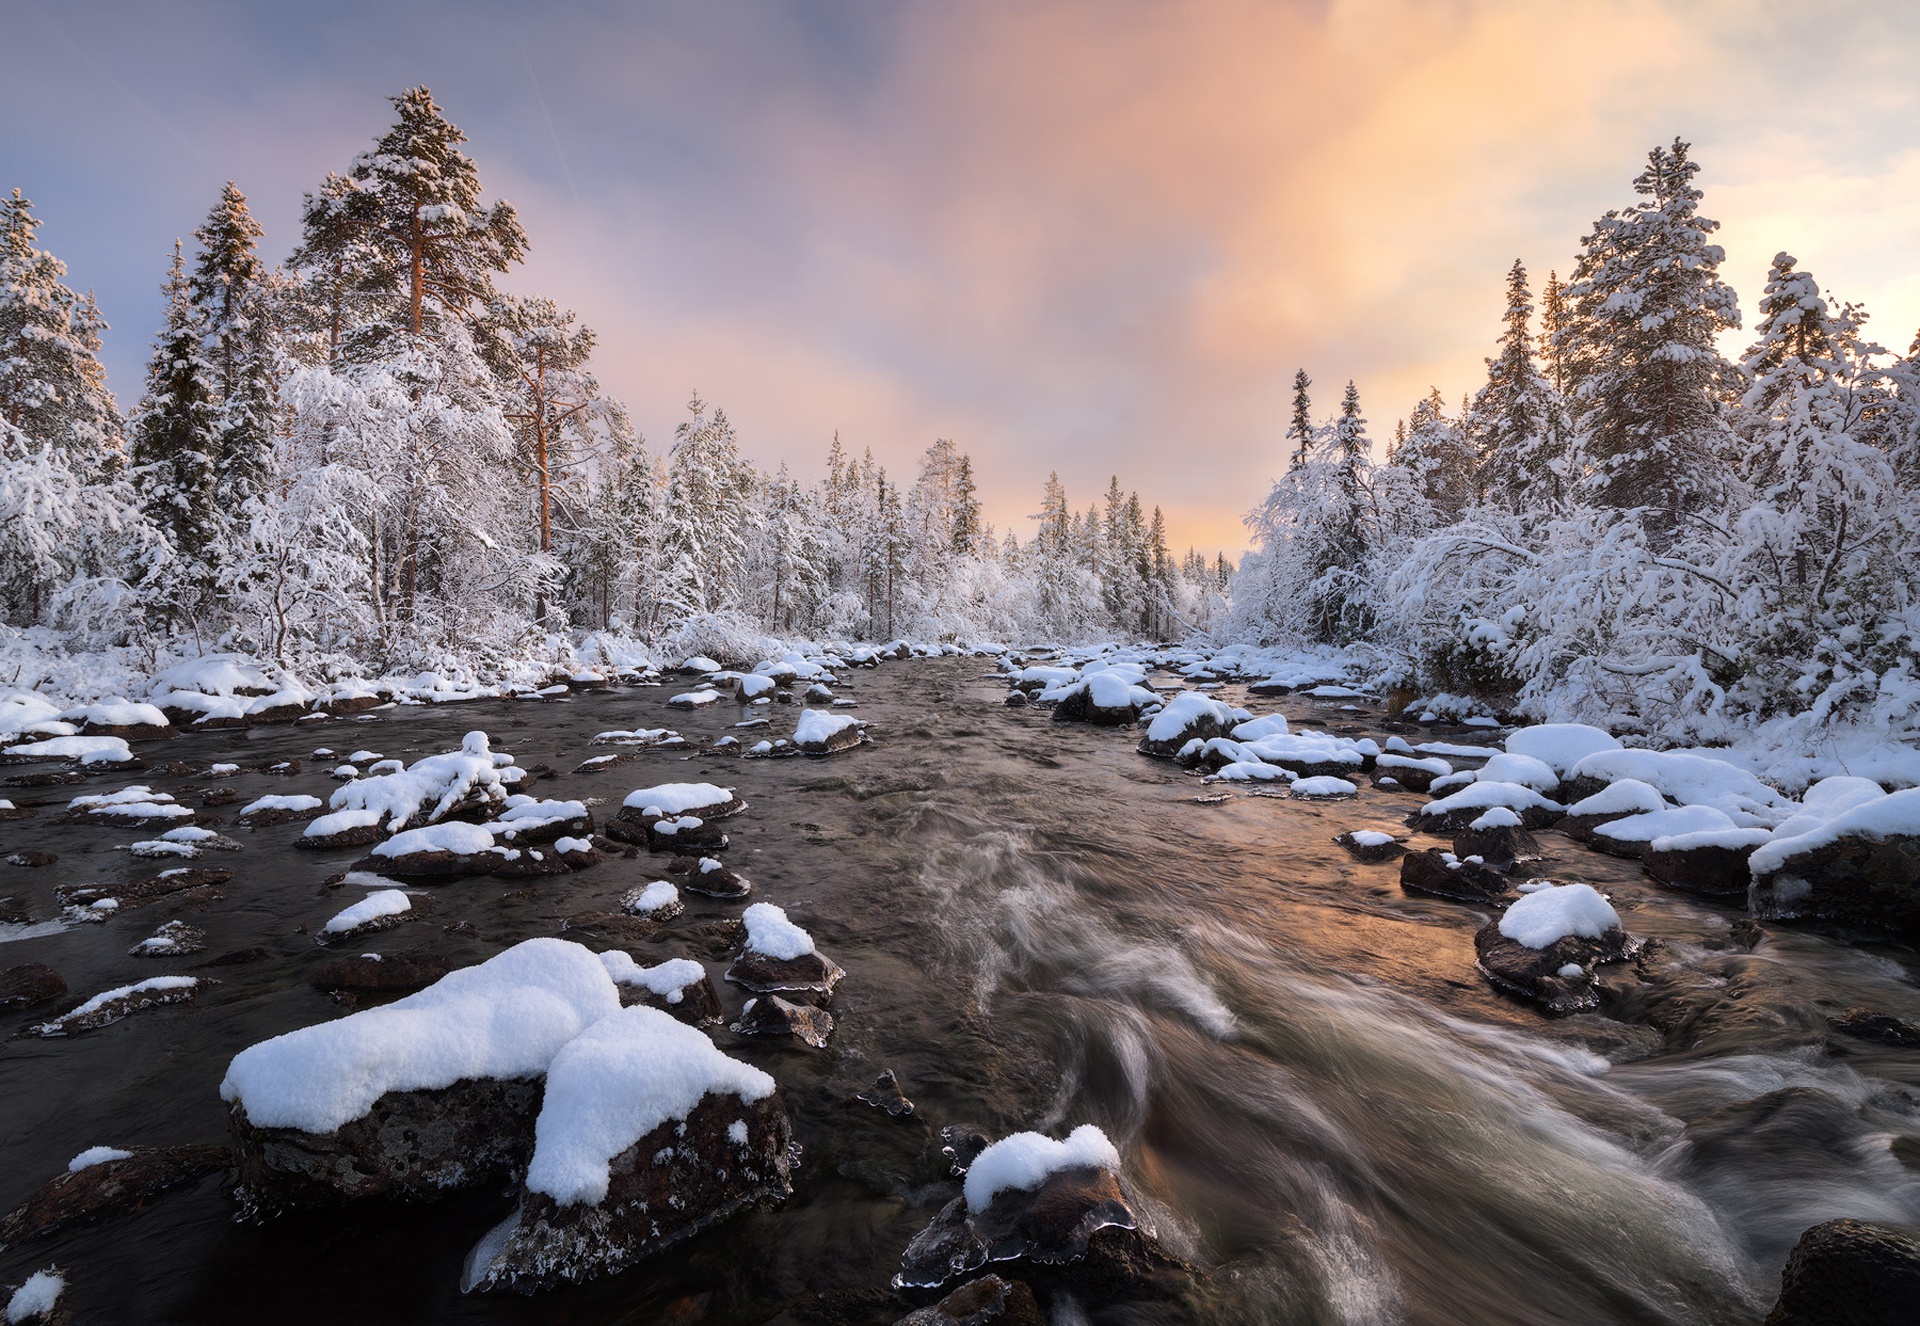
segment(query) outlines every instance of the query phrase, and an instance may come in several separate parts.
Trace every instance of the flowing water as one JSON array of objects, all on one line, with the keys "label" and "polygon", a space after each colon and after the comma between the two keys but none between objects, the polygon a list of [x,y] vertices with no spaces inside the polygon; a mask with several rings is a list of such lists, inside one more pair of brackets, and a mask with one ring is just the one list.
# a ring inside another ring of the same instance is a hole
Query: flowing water
[{"label": "flowing water", "polygon": [[[935,660],[844,676],[874,741],[828,760],[747,761],[653,750],[611,770],[540,780],[537,794],[617,800],[636,785],[702,779],[734,785],[752,808],[729,822],[730,861],[847,969],[828,1050],[715,1035],[784,1083],[806,1157],[792,1202],[721,1226],[624,1276],[533,1299],[458,1294],[461,1258],[512,1203],[493,1191],[420,1208],[377,1204],[244,1226],[217,1178],[163,1197],[135,1216],[0,1254],[0,1282],[60,1262],[80,1321],[718,1323],[892,1320],[877,1300],[907,1242],[957,1190],[937,1152],[943,1124],[975,1124],[991,1135],[1096,1122],[1115,1140],[1162,1241],[1206,1270],[1191,1311],[1202,1321],[1261,1323],[1749,1323],[1765,1314],[1787,1251],[1804,1227],[1838,1215],[1920,1224],[1920,1056],[1827,1034],[1825,1015],[1856,1005],[1920,1020],[1911,950],[1774,927],[1751,952],[1729,937],[1736,910],[1677,896],[1553,833],[1541,872],[1604,886],[1633,932],[1663,941],[1638,970],[1613,973],[1604,1014],[1553,1022],[1489,990],[1473,968],[1472,934],[1488,914],[1400,891],[1395,864],[1357,865],[1330,839],[1349,827],[1397,829],[1422,798],[1364,789],[1357,802],[1311,803],[1240,793],[1223,802],[1179,768],[1135,754],[1133,734],[1050,722],[1043,711],[1008,709],[978,660]],[[186,917],[210,933],[206,954],[157,962],[124,955],[172,911],[159,904],[47,936],[0,929],[0,966],[46,961],[82,995],[256,945],[270,956],[223,969],[194,1006],[154,1010],[73,1039],[0,1042],[0,1204],[12,1205],[86,1147],[225,1140],[219,1078],[244,1045],[343,1012],[303,978],[328,956],[309,934],[351,899],[320,885],[359,853],[299,852],[294,825],[238,833],[246,850],[201,861],[236,871],[225,900]],[[264,792],[331,791],[317,745],[418,759],[481,727],[523,764],[573,769],[602,729],[673,726],[692,739],[727,731],[738,709],[676,714],[655,687],[548,702],[386,709],[370,719],[186,736],[144,750],[155,761],[307,762],[302,776],[239,775],[240,804]],[[361,940],[356,951],[432,946],[466,963],[540,933],[652,876],[645,857],[541,882],[478,880],[438,886],[433,917]],[[0,826],[0,853],[38,846],[61,856],[51,869],[0,868],[0,889],[49,917],[55,883],[138,878],[162,867],[112,850],[141,834],[54,822],[67,796],[145,781],[194,805],[208,779],[150,773],[42,792],[39,818]],[[648,963],[683,953],[675,934],[740,906],[688,896],[689,914],[634,954]],[[852,1100],[886,1066],[920,1109],[901,1122]],[[1379,718],[1287,698],[1289,716],[1378,732]],[[1173,1321],[1170,1310],[1132,1306],[1092,1320]]]}]

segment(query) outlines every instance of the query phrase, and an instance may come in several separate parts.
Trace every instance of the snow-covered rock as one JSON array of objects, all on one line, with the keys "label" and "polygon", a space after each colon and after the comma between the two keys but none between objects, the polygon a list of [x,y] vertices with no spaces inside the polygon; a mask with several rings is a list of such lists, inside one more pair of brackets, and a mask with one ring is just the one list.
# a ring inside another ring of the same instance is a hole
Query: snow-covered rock
[{"label": "snow-covered rock", "polygon": [[746,908],[743,917],[747,938],[741,954],[729,968],[724,978],[759,994],[804,994],[824,1001],[829,998],[845,970],[816,951],[811,935],[791,922],[783,909],[770,903],[757,903]]},{"label": "snow-covered rock", "polygon": [[402,889],[384,889],[373,892],[334,915],[322,928],[322,938],[332,940],[353,938],[404,923],[413,913],[413,902]]},{"label": "snow-covered rock", "polygon": [[[504,757],[492,751],[487,733],[473,730],[464,737],[461,750],[426,757],[399,771],[360,778],[337,789],[328,800],[332,811],[374,816],[389,834],[417,824],[434,824],[456,814],[503,807],[520,772]],[[333,814],[309,824],[306,835],[320,838],[333,831]]]},{"label": "snow-covered rock", "polygon": [[1479,860],[1463,858],[1440,848],[1408,852],[1402,859],[1400,881],[1403,889],[1449,900],[1478,904],[1503,905],[1511,895],[1511,880]]},{"label": "snow-covered rock", "polygon": [[1227,736],[1238,723],[1246,721],[1246,714],[1201,693],[1188,691],[1172,697],[1150,721],[1137,749],[1141,754],[1157,758],[1171,758],[1190,740]]},{"label": "snow-covered rock", "polygon": [[666,863],[665,871],[676,878],[684,891],[710,897],[725,899],[736,899],[750,895],[752,887],[750,881],[734,872],[713,856],[677,856]]},{"label": "snow-covered rock", "polygon": [[1453,834],[1465,828],[1491,808],[1504,807],[1517,813],[1525,826],[1531,828],[1549,827],[1561,816],[1564,808],[1530,788],[1513,783],[1494,781],[1476,781],[1421,807],[1414,817],[1415,826],[1431,832]]},{"label": "snow-covered rock", "polygon": [[659,880],[629,889],[621,898],[622,910],[629,914],[649,920],[664,922],[679,917],[685,909],[676,886],[667,881]]},{"label": "snow-covered rock", "polygon": [[730,1025],[730,1030],[737,1034],[755,1036],[790,1036],[815,1049],[824,1048],[833,1029],[834,1019],[827,1010],[811,1005],[792,1003],[777,995],[764,995],[748,1000],[742,1009],[739,1020]]},{"label": "snow-covered rock", "polygon": [[1625,932],[1609,902],[1588,884],[1552,884],[1526,893],[1474,936],[1479,969],[1495,987],[1534,1000],[1556,1015],[1589,1011],[1600,1004],[1595,966],[1634,957],[1643,944]]},{"label": "snow-covered rock", "polygon": [[1583,757],[1569,773],[1569,795],[1577,799],[1593,794],[1607,784],[1630,778],[1653,787],[1668,800],[1678,804],[1710,806],[1722,812],[1742,827],[1771,827],[1792,814],[1793,803],[1746,771],[1721,759],[1687,752],[1640,750],[1605,750]]},{"label": "snow-covered rock", "polygon": [[28,1028],[25,1034],[48,1038],[71,1036],[110,1025],[134,1013],[161,1006],[191,1002],[205,983],[198,978],[182,976],[161,976],[104,991],[57,1018]]},{"label": "snow-covered rock", "polygon": [[800,714],[792,739],[793,744],[801,753],[818,756],[836,753],[860,744],[865,738],[865,723],[848,715],[808,708]]},{"label": "snow-covered rock", "polygon": [[[1776,836],[1751,854],[1749,903],[1755,915],[1767,919],[1819,919],[1889,932],[1911,940],[1920,937],[1920,787],[1870,799],[1853,788],[1858,800],[1818,825],[1791,836]],[[1849,799],[1837,788],[1823,804],[1840,804]]]},{"label": "snow-covered rock", "polygon": [[1371,863],[1387,860],[1399,855],[1404,851],[1404,844],[1392,834],[1375,830],[1360,829],[1347,831],[1335,837],[1334,841],[1348,851],[1356,860]]},{"label": "snow-covered rock", "polygon": [[1727,814],[1709,805],[1684,805],[1614,819],[1594,827],[1590,841],[1594,847],[1609,854],[1639,858],[1653,840],[1665,837],[1729,831],[1738,827]]},{"label": "snow-covered rock", "polygon": [[1749,861],[1754,851],[1775,836],[1768,830],[1760,828],[1729,828],[1689,832],[1653,838],[1642,851],[1642,862],[1648,874],[1668,887],[1708,896],[1745,899],[1751,878]]},{"label": "snow-covered rock", "polygon": [[1591,843],[1593,831],[1603,824],[1635,815],[1669,809],[1669,804],[1657,788],[1634,779],[1622,779],[1606,786],[1596,793],[1574,802],[1556,827],[1578,841]]},{"label": "snow-covered rock", "polygon": [[611,950],[601,954],[601,960],[619,989],[623,1005],[646,1003],[693,1025],[718,1022],[722,1015],[718,992],[702,964],[687,958],[670,959],[649,967],[638,964],[626,952]]},{"label": "snow-covered rock", "polygon": [[1581,724],[1543,724],[1517,729],[1510,733],[1504,743],[1507,752],[1530,757],[1546,764],[1557,777],[1565,778],[1580,761],[1590,755],[1622,748],[1619,740],[1601,729]]}]

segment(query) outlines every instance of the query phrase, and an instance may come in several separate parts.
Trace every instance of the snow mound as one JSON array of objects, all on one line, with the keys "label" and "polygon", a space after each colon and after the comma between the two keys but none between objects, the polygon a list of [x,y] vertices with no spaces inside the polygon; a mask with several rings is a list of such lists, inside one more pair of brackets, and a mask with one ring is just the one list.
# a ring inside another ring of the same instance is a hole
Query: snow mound
[{"label": "snow mound", "polygon": [[1499,923],[1499,933],[1531,949],[1545,949],[1563,937],[1598,938],[1609,930],[1621,926],[1618,915],[1604,897],[1589,884],[1575,883],[1541,888],[1525,894],[1506,910]]},{"label": "snow mound", "polygon": [[1503,806],[1496,806],[1490,808],[1470,823],[1469,828],[1478,831],[1485,831],[1500,828],[1519,828],[1522,823],[1520,817],[1510,808]]},{"label": "snow mound", "polygon": [[747,907],[742,916],[747,932],[746,950],[779,960],[793,960],[814,952],[814,941],[806,931],[791,923],[783,909],[773,904],[762,902]]},{"label": "snow mound", "polygon": [[69,1163],[67,1172],[76,1173],[99,1164],[130,1158],[134,1153],[126,1150],[102,1145],[89,1148],[79,1153]]},{"label": "snow mound", "polygon": [[825,743],[845,729],[859,726],[859,720],[847,715],[808,708],[803,711],[797,723],[792,739],[796,745],[813,745]]},{"label": "snow mound", "polygon": [[460,751],[428,756],[401,770],[354,780],[335,791],[328,802],[333,811],[372,812],[385,818],[389,830],[400,830],[417,820],[431,824],[466,802],[503,803],[507,796],[501,758],[492,752],[486,732],[467,732]]},{"label": "snow mound", "polygon": [[1222,731],[1233,726],[1236,715],[1231,707],[1200,693],[1187,691],[1173,697],[1150,722],[1146,731],[1146,739],[1152,741],[1170,741],[1197,722],[1210,718]]},{"label": "snow mound", "polygon": [[1690,851],[1709,848],[1740,850],[1756,848],[1773,838],[1773,832],[1762,828],[1727,828],[1700,830],[1656,837],[1648,843],[1650,849],[1657,852]]},{"label": "snow mound", "polygon": [[1031,1191],[1042,1185],[1053,1173],[1074,1168],[1094,1168],[1119,1173],[1121,1161],[1118,1152],[1104,1132],[1096,1125],[1086,1124],[1074,1129],[1063,1141],[1035,1132],[1020,1133],[1004,1138],[983,1150],[967,1171],[963,1192],[970,1212],[984,1211],[998,1192],[1005,1190]]},{"label": "snow mound", "polygon": [[626,952],[611,950],[599,955],[611,979],[617,984],[643,989],[661,997],[671,1004],[681,1003],[686,988],[705,979],[705,969],[695,960],[683,958],[670,959],[651,967],[642,967]]},{"label": "snow mound", "polygon": [[329,920],[322,929],[325,934],[341,934],[385,917],[402,914],[412,910],[412,902],[403,890],[389,889],[372,893],[344,909]]},{"label": "snow mound", "polygon": [[665,816],[678,816],[705,810],[713,810],[731,803],[734,798],[732,789],[708,783],[674,783],[636,789],[623,800],[624,807]]},{"label": "snow mound", "polygon": [[1750,859],[1749,865],[1755,877],[1781,869],[1792,857],[1835,843],[1844,837],[1857,837],[1872,841],[1882,841],[1890,837],[1920,835],[1920,788],[1904,790],[1866,801],[1835,815],[1817,828],[1788,838],[1777,837],[1757,850]]},{"label": "snow mound", "polygon": [[1834,776],[1820,781],[1807,788],[1802,799],[1802,809],[1777,826],[1775,836],[1785,838],[1808,833],[1845,812],[1880,799],[1888,794],[1878,784],[1869,779],[1852,776]]},{"label": "snow mound", "polygon": [[1254,718],[1233,727],[1230,734],[1236,741],[1253,742],[1265,737],[1289,735],[1289,729],[1286,718],[1278,713]]},{"label": "snow mound", "polygon": [[1504,744],[1507,752],[1536,759],[1550,767],[1557,776],[1564,777],[1583,759],[1590,755],[1622,748],[1619,740],[1601,729],[1582,724],[1543,724],[1518,729],[1509,734]]},{"label": "snow mound", "polygon": [[317,797],[301,794],[285,795],[267,795],[254,800],[240,810],[239,816],[245,816],[256,812],[268,810],[283,810],[297,813],[318,809],[324,803]]},{"label": "snow mound", "polygon": [[1290,788],[1295,797],[1308,798],[1333,797],[1355,795],[1359,790],[1353,782],[1333,776],[1317,776],[1295,779]]},{"label": "snow mound", "polygon": [[1668,808],[1668,803],[1657,788],[1635,779],[1627,778],[1610,784],[1600,791],[1575,803],[1569,809],[1569,814],[1575,816],[1620,815],[1660,811]]},{"label": "snow mound", "polygon": [[1498,806],[1518,811],[1537,808],[1559,810],[1559,806],[1532,789],[1517,784],[1497,781],[1477,781],[1453,793],[1424,805],[1420,812],[1423,817],[1439,817],[1458,811],[1471,809],[1482,810]]},{"label": "snow mound", "polygon": [[1533,756],[1521,753],[1503,753],[1493,756],[1477,773],[1476,780],[1516,783],[1542,793],[1552,793],[1560,785],[1560,776],[1550,764]]},{"label": "snow mound", "polygon": [[1629,778],[1648,784],[1670,800],[1685,805],[1707,805],[1723,811],[1743,827],[1771,827],[1791,815],[1792,803],[1748,772],[1722,760],[1702,755],[1674,751],[1610,750],[1583,757],[1570,772],[1571,778],[1591,778],[1610,783]]},{"label": "snow mound", "polygon": [[275,1037],[242,1050],[231,1063],[220,1088],[223,1100],[243,1105],[253,1125],[325,1133],[365,1115],[378,1098],[390,1091],[444,1088],[465,1078],[524,1079],[544,1073],[560,1048],[586,1028],[619,1009],[618,992],[599,958],[583,946],[554,938],[534,938],[521,943],[476,966],[454,971],[428,988],[389,1004]]},{"label": "snow mound", "polygon": [[59,721],[74,723],[88,723],[98,726],[136,726],[169,727],[170,723],[158,707],[150,704],[129,702],[123,699],[116,699],[75,707],[58,714]]},{"label": "snow mound", "polygon": [[626,906],[626,910],[633,914],[644,918],[672,906],[679,901],[678,888],[669,881],[657,880],[648,883]]},{"label": "snow mound", "polygon": [[5,1311],[5,1320],[9,1326],[38,1319],[49,1319],[56,1308],[65,1287],[65,1277],[55,1268],[50,1268],[31,1275],[9,1299]]},{"label": "snow mound", "polygon": [[8,756],[41,759],[72,759],[83,765],[124,763],[133,760],[132,750],[124,738],[98,736],[62,736],[9,747],[4,751]]},{"label": "snow mound", "polygon": [[1611,841],[1624,844],[1647,844],[1658,838],[1731,830],[1737,827],[1732,818],[1711,806],[1691,805],[1636,814],[1604,823],[1595,828],[1594,833]]},{"label": "snow mound", "polygon": [[465,822],[453,821],[404,831],[372,847],[372,855],[393,858],[415,853],[442,851],[463,856],[474,855],[488,850],[494,846],[493,836],[486,827]]},{"label": "snow mound", "polygon": [[1278,766],[1254,760],[1231,762],[1221,767],[1213,776],[1219,780],[1246,782],[1261,781],[1291,781],[1295,776],[1291,771]]},{"label": "snow mound", "polygon": [[611,1160],[664,1123],[685,1117],[709,1094],[732,1094],[748,1105],[764,1100],[775,1090],[775,1080],[764,1071],[725,1055],[705,1035],[657,1009],[638,1005],[613,1012],[583,1031],[555,1054],[548,1071],[543,1105],[535,1127],[535,1147],[525,1181],[529,1191],[547,1194],[564,1205],[600,1202],[608,1193]]},{"label": "snow mound", "polygon": [[1363,847],[1383,847],[1396,841],[1394,835],[1379,830],[1351,830],[1348,836],[1354,843]]}]

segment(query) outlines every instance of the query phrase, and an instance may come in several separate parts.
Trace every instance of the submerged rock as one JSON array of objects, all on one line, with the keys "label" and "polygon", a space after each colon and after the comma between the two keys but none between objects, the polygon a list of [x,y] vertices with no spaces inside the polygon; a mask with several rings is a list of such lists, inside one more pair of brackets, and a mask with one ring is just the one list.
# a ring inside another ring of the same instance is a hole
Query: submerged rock
[{"label": "submerged rock", "polygon": [[206,931],[178,919],[165,922],[151,936],[128,949],[128,955],[133,957],[158,958],[189,955],[205,950]]},{"label": "submerged rock", "polygon": [[1920,1241],[1911,1232],[1847,1218],[1815,1225],[1800,1236],[1783,1269],[1781,1294],[1764,1326],[1888,1326],[1920,1320]]},{"label": "submerged rock", "polygon": [[42,868],[56,864],[58,860],[56,853],[29,849],[9,854],[5,859],[6,864],[26,868]]},{"label": "submerged rock", "polygon": [[892,1117],[903,1118],[912,1116],[916,1111],[913,1102],[905,1097],[894,1071],[886,1068],[877,1076],[872,1085],[855,1095],[857,1100],[874,1108],[883,1110]]},{"label": "submerged rock", "polygon": [[759,1036],[793,1035],[814,1049],[824,1048],[833,1028],[834,1020],[826,1010],[809,1005],[795,1005],[774,994],[750,999],[744,1006],[739,1020],[729,1028],[737,1034]]},{"label": "submerged rock", "polygon": [[232,880],[233,872],[228,870],[191,867],[177,867],[128,884],[101,886],[62,886],[55,891],[63,906],[83,908],[92,907],[106,900],[116,900],[121,907],[135,907],[202,889],[216,888]]},{"label": "submerged rock", "polygon": [[961,1287],[934,1305],[917,1310],[900,1319],[895,1326],[1045,1326],[1046,1320],[1030,1287],[1023,1281],[1009,1281],[990,1274]]},{"label": "submerged rock", "polygon": [[227,1148],[216,1144],[131,1148],[113,1158],[82,1165],[83,1156],[74,1162],[81,1167],[67,1170],[34,1191],[0,1219],[0,1247],[10,1247],[73,1227],[132,1213],[162,1192],[227,1168],[231,1156]]},{"label": "submerged rock", "polygon": [[1388,833],[1368,830],[1346,831],[1332,840],[1344,848],[1359,862],[1375,863],[1391,859],[1405,851],[1405,844]]},{"label": "submerged rock", "polygon": [[679,888],[687,892],[723,899],[735,899],[749,895],[753,889],[750,882],[712,857],[681,856],[669,860],[664,867],[665,872],[676,880]]},{"label": "submerged rock", "polygon": [[328,993],[375,994],[410,992],[429,986],[452,971],[452,961],[444,955],[421,948],[384,955],[363,954],[331,961],[314,970],[308,977],[308,985]]},{"label": "submerged rock", "polygon": [[41,963],[28,963],[0,971],[0,1011],[26,1007],[60,997],[67,993],[68,987],[66,982],[55,969]]},{"label": "submerged rock", "polygon": [[1830,1030],[1847,1036],[1900,1048],[1920,1049],[1920,1025],[1889,1015],[1877,1013],[1869,1009],[1853,1008],[1838,1016],[1826,1019]]},{"label": "submerged rock", "polygon": [[1434,848],[1409,853],[1402,858],[1400,881],[1403,889],[1455,901],[1502,905],[1511,899],[1512,882],[1508,877],[1482,863],[1459,857],[1442,849]]}]

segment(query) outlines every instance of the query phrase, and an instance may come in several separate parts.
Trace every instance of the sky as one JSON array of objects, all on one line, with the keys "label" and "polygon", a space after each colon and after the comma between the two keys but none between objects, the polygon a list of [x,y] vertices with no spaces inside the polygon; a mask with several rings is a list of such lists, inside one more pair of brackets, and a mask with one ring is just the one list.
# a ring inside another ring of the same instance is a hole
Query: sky
[{"label": "sky", "polygon": [[990,519],[1026,535],[1048,470],[1085,507],[1113,476],[1165,510],[1175,549],[1240,550],[1242,521],[1281,467],[1292,373],[1310,373],[1317,413],[1330,413],[1352,378],[1378,443],[1432,386],[1454,401],[1483,382],[1512,260],[1565,275],[1592,220],[1633,200],[1631,183],[1654,144],[1687,138],[1750,326],[1772,255],[1787,250],[1836,297],[1865,303],[1881,341],[1903,352],[1920,323],[1920,5],[1655,0],[965,0],[618,3],[46,3],[0,0],[0,189],[22,188],[44,222],[39,239],[104,306],[108,374],[125,407],[137,398],[172,240],[190,235],[230,178],[249,196],[275,261],[295,245],[301,196],[368,146],[392,119],[386,96],[423,83],[467,135],[488,195],[513,201],[533,244],[505,287],[560,299],[600,334],[596,371],[656,448],[667,446],[693,392],[727,410],[753,460],[817,478],[833,433],[909,482],[926,445],[947,436],[973,457]]}]

